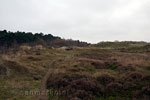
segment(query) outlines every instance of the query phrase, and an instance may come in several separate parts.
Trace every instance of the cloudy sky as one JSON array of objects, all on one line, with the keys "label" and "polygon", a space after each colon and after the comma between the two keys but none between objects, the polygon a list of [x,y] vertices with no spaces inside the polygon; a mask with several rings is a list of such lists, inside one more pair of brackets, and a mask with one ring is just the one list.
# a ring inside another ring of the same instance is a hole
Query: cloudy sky
[{"label": "cloudy sky", "polygon": [[94,43],[101,41],[105,41],[110,40],[108,41],[121,40],[135,40],[139,41],[143,40],[146,41],[150,41],[150,0],[0,0],[0,30],[6,29],[11,31],[15,31],[20,30],[18,31],[35,32],[39,32],[48,33],[68,39],[80,39],[78,40]]}]

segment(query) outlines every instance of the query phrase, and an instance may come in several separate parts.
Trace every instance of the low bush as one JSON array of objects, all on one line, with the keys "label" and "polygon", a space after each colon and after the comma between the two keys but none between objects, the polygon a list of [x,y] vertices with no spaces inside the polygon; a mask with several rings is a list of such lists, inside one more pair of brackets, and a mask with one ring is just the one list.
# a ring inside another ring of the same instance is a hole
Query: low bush
[{"label": "low bush", "polygon": [[148,100],[147,97],[149,98],[150,96],[150,86],[149,85],[147,86],[142,87],[142,89],[141,90],[137,90],[135,93],[134,97],[139,98],[137,99],[146,98],[141,100]]},{"label": "low bush", "polygon": [[79,65],[74,65],[73,67],[77,68],[78,66]]},{"label": "low bush", "polygon": [[108,70],[109,69],[114,70],[118,68],[118,66],[119,66],[121,65],[117,62],[105,62],[105,67],[106,65]]},{"label": "low bush", "polygon": [[92,66],[86,66],[85,69],[86,71],[91,72],[95,72],[97,70]]},{"label": "low bush", "polygon": [[4,61],[4,66],[8,68],[13,75],[14,73],[17,74],[15,73],[27,74],[29,71],[26,67],[17,62],[13,61]]},{"label": "low bush", "polygon": [[123,85],[123,89],[126,91],[129,91],[136,90],[137,86],[138,85],[132,82],[125,81]]},{"label": "low bush", "polygon": [[71,98],[71,100],[82,100],[80,98],[74,97],[76,98]]},{"label": "low bush", "polygon": [[146,66],[145,69],[149,71],[150,71],[150,66]]},{"label": "low bush", "polygon": [[81,67],[74,67],[70,69],[67,71],[74,72],[81,72],[85,71],[85,69]]},{"label": "low bush", "polygon": [[117,67],[117,70],[120,71],[135,71],[135,69],[132,65],[124,66],[121,65]]},{"label": "low bush", "polygon": [[143,74],[142,74],[138,72],[133,72],[131,73],[125,77],[125,79],[126,81],[137,82],[142,80]]},{"label": "low bush", "polygon": [[145,75],[144,77],[143,75],[142,81],[150,82],[150,75]]},{"label": "low bush", "polygon": [[105,64],[98,62],[92,62],[91,65],[92,65],[97,69],[106,69],[106,68]]},{"label": "low bush", "polygon": [[5,66],[1,65],[0,66],[0,76],[4,76],[7,75],[7,68]]},{"label": "low bush", "polygon": [[76,97],[81,99],[84,100],[88,100],[93,97],[96,96],[102,96],[103,94],[103,89],[101,85],[95,80],[90,78],[83,78],[81,79],[75,80],[70,83],[67,87],[68,98],[69,97],[71,96],[72,98]]},{"label": "low bush", "polygon": [[64,73],[61,73],[57,74],[49,76],[48,80],[47,81],[47,88],[50,89],[50,88],[57,89],[63,88],[69,85],[71,81],[72,82],[74,80],[81,79],[79,78],[84,78],[87,76],[76,74]]},{"label": "low bush", "polygon": [[106,87],[106,92],[109,94],[121,92],[123,88],[122,84],[116,82],[113,82],[109,83]]},{"label": "low bush", "polygon": [[34,61],[41,61],[41,59],[36,57],[30,56],[29,55],[28,59]]},{"label": "low bush", "polygon": [[115,78],[109,75],[105,74],[102,75],[97,77],[97,80],[100,84],[105,85],[109,84],[110,83],[115,81]]},{"label": "low bush", "polygon": [[90,77],[87,77],[83,75],[74,74],[70,75],[69,73],[67,74],[57,74],[49,77],[48,81],[47,82],[47,88],[50,89],[60,91],[62,92],[58,95],[58,97],[67,98],[67,100],[88,100],[96,96],[102,96],[103,94],[103,90],[102,86],[98,83],[98,81]]},{"label": "low bush", "polygon": [[146,86],[142,88],[142,93],[145,95],[149,95],[150,97],[150,86]]}]

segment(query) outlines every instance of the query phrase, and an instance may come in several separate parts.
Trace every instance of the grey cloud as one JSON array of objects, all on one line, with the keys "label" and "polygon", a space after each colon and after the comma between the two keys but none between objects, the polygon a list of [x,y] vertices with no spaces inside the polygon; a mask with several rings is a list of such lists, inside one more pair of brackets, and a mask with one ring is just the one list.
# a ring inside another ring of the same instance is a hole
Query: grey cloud
[{"label": "grey cloud", "polygon": [[27,31],[38,32],[49,33],[60,36],[64,38],[80,39],[80,40],[94,43],[105,40],[139,40],[150,41],[150,4],[149,0],[0,0],[0,30],[5,29],[13,31],[21,30],[22,31]]}]

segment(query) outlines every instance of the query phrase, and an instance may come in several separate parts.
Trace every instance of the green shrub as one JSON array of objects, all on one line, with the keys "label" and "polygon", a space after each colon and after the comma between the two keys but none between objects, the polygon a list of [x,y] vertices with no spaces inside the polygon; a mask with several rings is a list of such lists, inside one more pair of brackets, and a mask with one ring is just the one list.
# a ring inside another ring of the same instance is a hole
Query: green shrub
[{"label": "green shrub", "polygon": [[146,68],[146,70],[150,71],[150,66],[146,66],[145,70]]},{"label": "green shrub", "polygon": [[77,68],[78,66],[79,65],[74,65],[73,67]]},{"label": "green shrub", "polygon": [[108,69],[114,70],[117,69],[118,66],[114,63],[112,65],[111,63],[108,67]]},{"label": "green shrub", "polygon": [[49,90],[48,95],[49,99],[53,99],[56,98],[57,94],[56,96],[56,91]]},{"label": "green shrub", "polygon": [[86,71],[91,72],[95,72],[97,70],[92,66],[87,66],[86,69]]}]

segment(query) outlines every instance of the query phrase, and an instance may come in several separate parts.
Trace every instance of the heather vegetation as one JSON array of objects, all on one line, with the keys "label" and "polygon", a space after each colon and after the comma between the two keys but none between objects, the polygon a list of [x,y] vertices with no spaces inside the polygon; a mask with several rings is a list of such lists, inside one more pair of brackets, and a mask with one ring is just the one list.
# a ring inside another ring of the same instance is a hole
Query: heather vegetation
[{"label": "heather vegetation", "polygon": [[[78,41],[60,39],[59,37],[55,37],[51,40],[50,38],[44,39],[49,35],[42,35],[42,40],[46,41],[46,44],[38,44],[39,39],[38,37],[36,41],[32,40],[37,34],[23,33],[14,33],[5,31],[1,31],[0,39],[1,47],[6,46],[6,44],[12,43],[9,51],[5,53],[1,52],[0,57],[0,100],[149,100],[150,96],[150,48],[149,43],[143,42],[103,42],[93,45],[86,44]],[[20,38],[25,35],[24,39],[22,39],[22,43],[18,38],[18,42],[17,39],[19,34],[22,35]],[[14,40],[17,42],[18,48],[14,48]],[[32,39],[28,38],[29,34],[34,37]],[[46,91],[43,96],[41,92]],[[10,40],[8,37],[13,36]]]}]

